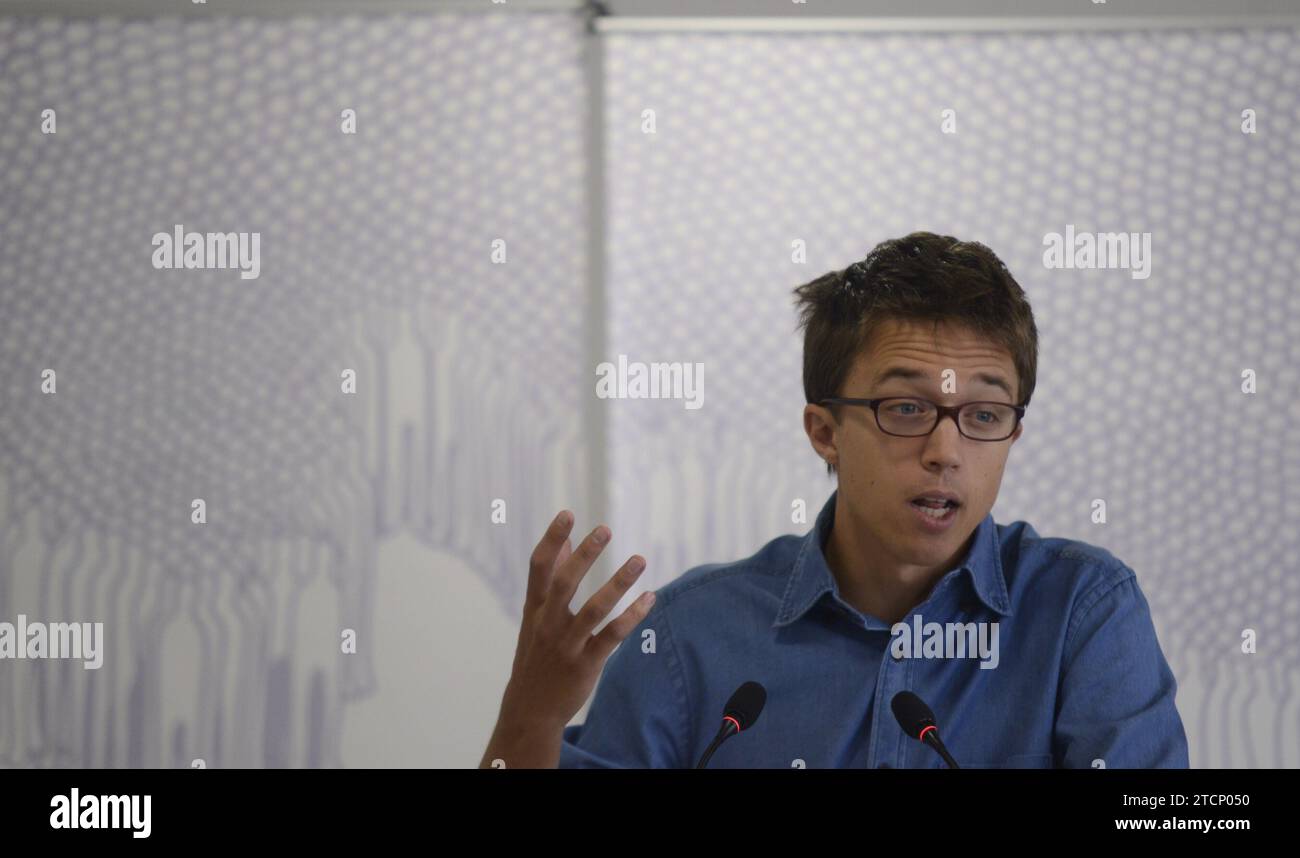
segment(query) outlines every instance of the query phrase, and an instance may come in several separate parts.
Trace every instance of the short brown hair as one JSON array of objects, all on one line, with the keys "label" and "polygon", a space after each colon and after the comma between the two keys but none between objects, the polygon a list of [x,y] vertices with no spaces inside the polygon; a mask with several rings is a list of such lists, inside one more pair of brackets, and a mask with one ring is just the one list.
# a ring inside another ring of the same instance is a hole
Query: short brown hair
[{"label": "short brown hair", "polygon": [[[795,288],[800,328],[804,328],[803,379],[806,401],[813,404],[840,394],[853,360],[867,348],[871,334],[884,320],[933,321],[936,330],[944,322],[963,325],[1001,345],[1011,354],[1019,379],[1020,405],[1028,405],[1036,384],[1037,332],[1031,308],[1021,287],[993,251],[979,242],[964,242],[950,236],[916,231],[904,237],[880,242],[863,260]],[[828,462],[828,474],[836,469]]]}]

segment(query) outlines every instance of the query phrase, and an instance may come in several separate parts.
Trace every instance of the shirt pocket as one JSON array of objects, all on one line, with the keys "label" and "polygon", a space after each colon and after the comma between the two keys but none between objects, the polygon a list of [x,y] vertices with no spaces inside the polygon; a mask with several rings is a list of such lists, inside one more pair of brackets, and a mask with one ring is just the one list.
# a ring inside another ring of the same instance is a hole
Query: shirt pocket
[{"label": "shirt pocket", "polygon": [[1008,757],[1000,761],[990,762],[965,762],[958,759],[958,765],[962,768],[982,769],[991,768],[1020,768],[1031,769],[1054,768],[1054,757],[1050,754],[1022,754]]}]

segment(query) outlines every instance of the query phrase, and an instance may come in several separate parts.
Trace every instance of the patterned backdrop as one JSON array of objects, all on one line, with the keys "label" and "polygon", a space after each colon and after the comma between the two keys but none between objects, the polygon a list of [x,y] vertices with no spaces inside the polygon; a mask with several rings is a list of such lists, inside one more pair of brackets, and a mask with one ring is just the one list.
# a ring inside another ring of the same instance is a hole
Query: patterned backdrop
[{"label": "patterned backdrop", "polygon": [[[802,497],[814,514],[833,487],[802,430],[801,348],[789,288],[863,257],[876,242],[920,229],[982,241],[998,253],[1027,292],[1041,333],[1038,384],[992,514],[1000,524],[1025,518],[1044,536],[1071,537],[1107,547],[1136,571],[1180,687],[1178,700],[1195,766],[1300,765],[1300,538],[1300,446],[1294,442],[1300,399],[1300,32],[1250,31],[993,34],[608,34],[610,352],[645,361],[691,361],[705,364],[704,407],[688,411],[680,401],[620,400],[610,407],[612,529],[643,549],[658,583],[694,564],[746,556],[777,533],[808,530],[791,522],[791,504]],[[1071,224],[1077,232],[1151,232],[1151,275],[1137,280],[1124,270],[1047,269],[1042,238]],[[1093,497],[1107,500],[1108,523],[1091,523]],[[1245,627],[1259,635],[1256,655],[1240,651]],[[1241,133],[1241,112],[1252,108],[1260,133]],[[944,109],[955,110],[957,134],[940,133]],[[1258,393],[1243,394],[1241,372],[1257,373]],[[791,262],[796,240],[807,242],[807,263]],[[645,110],[653,110],[654,134],[645,132]]]},{"label": "patterned backdrop", "polygon": [[[1107,547],[1137,571],[1175,675],[1194,766],[1300,765],[1300,579],[1296,567],[1300,448],[1291,441],[1299,362],[1300,34],[1293,30],[1000,34],[589,34],[573,13],[556,13],[196,20],[0,19],[0,572],[0,615],[104,620],[110,633],[102,671],[52,661],[0,664],[0,765],[340,765],[339,729],[349,705],[393,699],[375,680],[376,651],[302,647],[302,623],[369,634],[381,546],[409,538],[468,563],[514,622],[532,544],[555,510],[597,504],[578,524],[611,523],[619,551],[648,557],[645,586],[660,586],[694,564],[743,557],[779,533],[804,532],[833,486],[801,430],[800,344],[789,289],[862,257],[876,242],[921,228],[985,242],[1003,258],[1033,302],[1041,338],[1039,383],[993,516]],[[262,272],[153,270],[150,237],[179,223],[189,230],[261,232]],[[668,400],[595,400],[593,360],[703,362],[702,408]],[[1044,267],[1043,235],[1076,231],[1152,233],[1152,275]],[[588,96],[584,52],[594,38],[603,47],[604,303],[588,303]],[[340,110],[356,109],[358,133],[340,134]],[[1107,499],[1109,522],[1093,525],[1091,499]],[[208,523],[191,524],[191,499],[206,499]],[[1240,652],[1244,628],[1258,632],[1258,654]],[[57,394],[40,392],[43,369],[57,369]],[[356,369],[357,394],[341,393],[340,372]],[[57,111],[57,134],[39,133],[44,109]],[[1245,108],[1257,112],[1259,134],[1240,133]],[[955,110],[957,134],[939,133],[942,110]],[[811,509],[807,525],[790,521],[795,499]],[[1240,391],[1245,368],[1258,374],[1258,393]],[[504,526],[490,516],[496,498],[509,504]]]},{"label": "patterned backdrop", "polygon": [[[570,14],[291,19],[0,20],[0,158],[4,200],[0,229],[0,615],[105,620],[108,650],[102,670],[35,662],[0,664],[0,764],[71,765],[335,765],[344,706],[378,694],[372,646],[341,658],[340,629],[350,628],[368,645],[379,545],[404,534],[472,565],[497,596],[499,611],[517,616],[525,584],[519,568],[555,509],[578,506],[587,470],[582,425],[585,271],[582,22]],[[150,236],[178,224],[195,231],[260,231],[262,260],[257,280],[229,270],[154,270]],[[333,628],[333,645],[310,651],[297,644],[300,621]],[[328,617],[301,608],[308,587],[332,590]],[[490,517],[494,498],[507,500],[510,527],[495,526]],[[165,644],[174,633],[195,638],[186,657]],[[56,110],[57,134],[40,134],[41,110]],[[191,524],[193,498],[206,500],[208,524]],[[55,396],[40,392],[43,368],[57,370]],[[342,110],[356,110],[357,134],[342,134]],[[343,370],[357,372],[356,395],[343,394]],[[505,240],[506,264],[491,262],[496,239]]]}]

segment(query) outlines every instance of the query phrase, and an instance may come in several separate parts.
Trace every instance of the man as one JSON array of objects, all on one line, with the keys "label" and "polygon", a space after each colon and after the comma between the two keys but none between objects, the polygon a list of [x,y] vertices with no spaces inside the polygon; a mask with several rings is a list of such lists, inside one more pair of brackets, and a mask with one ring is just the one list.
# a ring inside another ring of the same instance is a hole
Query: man
[{"label": "man", "polygon": [[[568,535],[573,517],[563,511],[534,551],[515,665],[483,763],[517,767],[693,767],[715,738],[730,693],[750,679],[766,687],[766,706],[753,725],[715,750],[710,767],[938,767],[946,765],[932,749],[903,734],[889,704],[899,691],[914,691],[932,708],[949,751],[961,767],[1187,767],[1187,741],[1175,703],[1176,683],[1157,641],[1147,602],[1132,570],[1106,550],[1079,541],[1041,537],[1024,521],[999,526],[989,514],[1036,382],[1037,332],[1024,292],[988,247],[925,232],[880,244],[861,262],[796,288],[804,341],[805,431],[839,483],[808,535],[776,537],[748,559],[693,568],[656,592],[644,594],[598,634],[593,632],[645,567],[636,554],[574,616],[567,604],[611,533],[601,525],[573,551]],[[565,727],[600,678],[586,723]]]}]

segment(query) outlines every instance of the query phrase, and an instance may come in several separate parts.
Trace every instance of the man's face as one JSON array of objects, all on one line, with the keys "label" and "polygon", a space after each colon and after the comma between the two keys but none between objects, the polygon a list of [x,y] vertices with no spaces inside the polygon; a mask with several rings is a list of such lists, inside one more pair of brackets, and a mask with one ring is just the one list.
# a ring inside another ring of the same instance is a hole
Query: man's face
[{"label": "man's face", "polygon": [[[880,431],[870,407],[841,405],[838,425],[827,408],[807,405],[804,425],[818,453],[836,466],[839,476],[838,503],[845,504],[855,526],[867,529],[867,544],[883,554],[881,561],[928,568],[957,563],[974,530],[990,510],[997,496],[1010,447],[1023,431],[1023,423],[1007,441],[989,442],[962,437],[953,419],[945,417],[929,436],[897,437]],[[891,320],[876,329],[867,352],[858,356],[839,395],[853,398],[920,397],[945,406],[977,400],[1016,404],[1019,400],[1019,381],[1010,353],[965,327]],[[961,499],[946,527],[933,528],[911,502],[916,496],[933,491],[952,492]],[[881,378],[894,368],[922,374],[915,378]],[[953,370],[954,392],[941,393],[945,370]],[[985,380],[981,375],[999,377],[1011,391]]]}]

